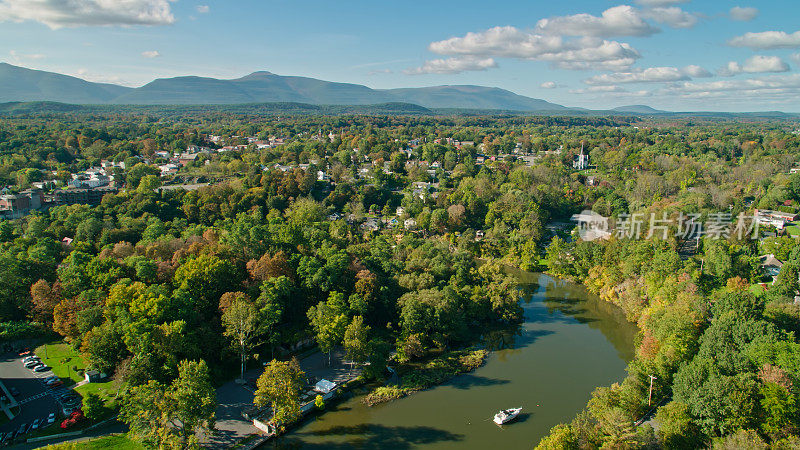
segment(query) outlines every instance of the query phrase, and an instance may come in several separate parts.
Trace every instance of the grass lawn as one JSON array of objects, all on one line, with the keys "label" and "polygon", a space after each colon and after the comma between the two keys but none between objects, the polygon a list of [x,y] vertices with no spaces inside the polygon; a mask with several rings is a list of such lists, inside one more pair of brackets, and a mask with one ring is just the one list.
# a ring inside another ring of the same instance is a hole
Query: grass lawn
[{"label": "grass lawn", "polygon": [[[55,375],[60,377],[66,386],[72,386],[84,380],[81,374],[87,367],[87,361],[69,345],[63,342],[54,342],[38,347],[36,353],[52,370]],[[88,383],[73,390],[83,397],[90,393],[95,393],[101,397],[110,416],[117,407],[116,397],[118,390],[118,381],[111,380],[101,383]]]},{"label": "grass lawn", "polygon": [[797,237],[800,236],[800,226],[796,225],[789,225],[791,226],[786,226],[785,228],[788,234],[793,237]]},{"label": "grass lawn", "polygon": [[69,345],[63,342],[44,344],[35,350],[36,355],[39,356],[46,365],[52,368],[53,373],[64,381],[65,385],[70,386],[83,380],[83,376],[72,368],[77,368],[82,371],[86,369],[87,363],[82,356]]},{"label": "grass lawn", "polygon": [[56,444],[45,447],[45,449],[52,450],[93,450],[108,449],[131,450],[144,450],[143,446],[137,442],[131,440],[123,433],[118,435],[112,435],[90,440],[73,443]]},{"label": "grass lawn", "polygon": [[748,290],[753,294],[757,296],[758,296],[766,292],[765,288],[759,284],[754,284],[750,286]]},{"label": "grass lawn", "polygon": [[109,410],[115,410],[117,406],[116,397],[118,391],[119,383],[116,379],[101,383],[89,383],[76,388],[73,390],[85,398],[87,394],[92,393],[99,395],[105,402],[105,407]]}]

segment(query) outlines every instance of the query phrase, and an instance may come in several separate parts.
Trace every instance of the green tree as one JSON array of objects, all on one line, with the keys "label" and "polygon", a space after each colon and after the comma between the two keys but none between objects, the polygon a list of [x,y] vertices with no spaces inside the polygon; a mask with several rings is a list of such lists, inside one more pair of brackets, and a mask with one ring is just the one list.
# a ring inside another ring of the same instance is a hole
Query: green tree
[{"label": "green tree", "polygon": [[305,374],[301,369],[296,359],[284,362],[273,360],[266,366],[264,371],[257,381],[257,389],[255,393],[254,403],[259,406],[271,405],[273,413],[273,422],[277,425],[283,425],[288,424],[299,418],[301,414],[300,406],[300,396],[304,383]]},{"label": "green tree", "polygon": [[366,362],[369,356],[369,341],[370,327],[364,325],[362,316],[355,316],[345,330],[344,335],[343,342],[346,353],[346,357],[352,361],[358,363],[362,363]]},{"label": "green tree", "polygon": [[240,357],[240,378],[244,379],[244,375],[248,354],[257,343],[257,339],[261,336],[262,329],[259,322],[258,311],[252,302],[245,298],[241,297],[236,297],[223,313],[221,319],[223,325],[225,329],[224,334],[229,337],[239,353]]},{"label": "green tree", "polygon": [[321,351],[328,353],[328,360],[330,365],[332,351],[334,347],[342,342],[347,324],[346,306],[342,294],[332,291],[327,302],[319,302],[316,306],[312,306],[308,311],[307,315],[316,335],[316,339]]},{"label": "green tree", "polygon": [[86,417],[94,421],[99,420],[102,416],[104,412],[104,403],[98,394],[91,392],[84,397],[83,402],[83,411]]}]

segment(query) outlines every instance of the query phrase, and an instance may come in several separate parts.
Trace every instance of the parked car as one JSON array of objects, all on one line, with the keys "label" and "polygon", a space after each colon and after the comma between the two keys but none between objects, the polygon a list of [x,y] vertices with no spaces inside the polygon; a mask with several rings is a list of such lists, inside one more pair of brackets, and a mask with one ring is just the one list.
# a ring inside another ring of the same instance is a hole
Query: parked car
[{"label": "parked car", "polygon": [[70,428],[81,421],[85,418],[81,410],[77,410],[73,412],[62,422],[60,427],[63,429],[67,429]]},{"label": "parked car", "polygon": [[56,414],[54,413],[50,413],[47,419],[47,424],[49,425],[55,422]]},{"label": "parked car", "polygon": [[26,356],[31,354],[31,350],[26,348],[19,352],[19,356]]},{"label": "parked car", "polygon": [[36,366],[42,364],[39,360],[32,360],[24,364],[25,367],[31,369]]},{"label": "parked car", "polygon": [[43,364],[36,366],[32,369],[36,372],[44,372],[50,370],[50,367]]},{"label": "parked car", "polygon": [[31,356],[27,356],[22,359],[22,363],[25,364],[34,360],[38,361],[41,359],[37,356],[35,355],[29,355]]},{"label": "parked car", "polygon": [[21,436],[22,435],[26,433],[27,429],[27,424],[23,423],[24,424],[21,424],[15,435],[15,437]]},{"label": "parked car", "polygon": [[44,382],[47,382],[56,380],[60,380],[60,378],[58,376],[52,375],[43,379]]},{"label": "parked car", "polygon": [[35,419],[32,423],[29,429],[29,431],[34,431],[39,429],[40,425],[43,420],[40,423],[40,420],[39,419]]},{"label": "parked car", "polygon": [[48,382],[45,384],[49,387],[53,388],[58,387],[63,385],[63,382],[60,380],[52,380]]},{"label": "parked car", "polygon": [[13,387],[11,388],[10,389],[10,394],[11,392],[12,396],[16,396],[15,397],[20,395],[20,391],[17,388]]}]

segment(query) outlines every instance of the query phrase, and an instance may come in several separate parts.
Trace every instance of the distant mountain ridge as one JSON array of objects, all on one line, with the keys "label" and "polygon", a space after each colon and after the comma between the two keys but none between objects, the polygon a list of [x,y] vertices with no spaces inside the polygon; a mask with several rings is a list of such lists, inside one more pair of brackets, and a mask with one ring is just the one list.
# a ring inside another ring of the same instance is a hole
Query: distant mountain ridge
[{"label": "distant mountain ridge", "polygon": [[0,102],[32,102],[41,101],[80,104],[182,105],[264,103],[288,102],[318,105],[365,105],[395,103],[411,103],[427,108],[456,108],[519,111],[540,111],[569,112],[570,108],[542,100],[523,96],[503,89],[469,85],[439,86],[421,88],[375,89],[356,84],[331,82],[304,77],[278,75],[264,71],[255,72],[240,78],[228,80],[194,76],[187,76],[157,79],[141,87],[133,88],[103,83],[94,83],[67,75],[24,68],[0,62]]}]

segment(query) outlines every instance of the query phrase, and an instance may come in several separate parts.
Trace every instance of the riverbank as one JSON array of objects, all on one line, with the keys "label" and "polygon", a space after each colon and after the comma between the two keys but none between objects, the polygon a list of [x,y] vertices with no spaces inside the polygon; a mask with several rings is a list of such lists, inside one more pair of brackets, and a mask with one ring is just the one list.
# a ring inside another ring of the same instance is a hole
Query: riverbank
[{"label": "riverbank", "polygon": [[[522,302],[524,321],[519,327],[509,327],[505,330],[483,330],[483,344],[488,351],[480,366],[468,373],[462,373],[431,387],[389,402],[368,406],[363,402],[366,393],[343,398],[341,402],[328,404],[324,413],[301,424],[275,442],[275,449],[411,448],[430,450],[450,450],[454,448],[478,449],[498,447],[513,448],[529,448],[548,433],[553,426],[571,419],[583,408],[596,386],[612,384],[624,378],[626,365],[634,353],[631,344],[636,333],[635,326],[626,322],[623,315],[579,285],[534,273],[520,273],[520,281],[525,287]],[[523,406],[523,412],[514,424],[500,429],[490,419],[500,409]]]},{"label": "riverbank", "polygon": [[400,365],[396,371],[401,380],[398,385],[377,387],[361,401],[368,406],[372,406],[404,397],[416,392],[444,383],[459,374],[471,372],[484,364],[489,352],[483,349],[465,349],[448,351],[422,362],[410,362]]}]

